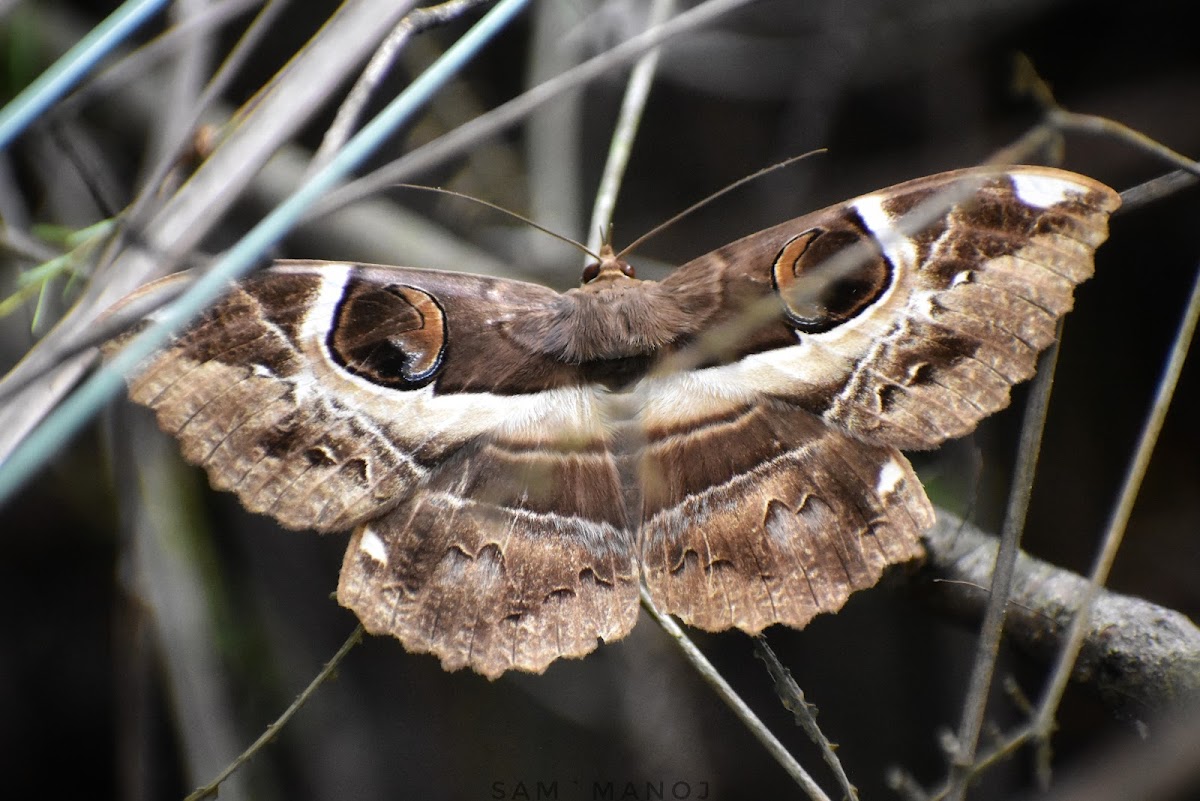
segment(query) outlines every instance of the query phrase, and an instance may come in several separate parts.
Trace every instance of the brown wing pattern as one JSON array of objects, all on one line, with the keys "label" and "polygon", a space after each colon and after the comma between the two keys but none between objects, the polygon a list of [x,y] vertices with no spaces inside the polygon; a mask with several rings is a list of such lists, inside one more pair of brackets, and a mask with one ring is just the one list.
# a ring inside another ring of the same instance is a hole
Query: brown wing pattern
[{"label": "brown wing pattern", "polygon": [[598,639],[619,640],[633,627],[637,612],[637,569],[631,535],[626,527],[624,502],[611,455],[604,450],[572,450],[548,441],[536,449],[488,438],[458,452],[406,501],[380,519],[357,527],[347,551],[338,590],[339,601],[356,613],[370,632],[396,635],[412,650],[437,653],[448,670],[468,666],[492,678],[511,668],[541,673],[556,658],[583,655],[595,649]]},{"label": "brown wing pattern", "polygon": [[[469,667],[492,678],[510,669],[539,672],[560,656],[580,656],[627,633],[636,620],[639,580],[660,607],[703,629],[757,632],[777,622],[801,628],[817,613],[838,610],[853,591],[873,585],[888,566],[915,559],[934,512],[901,449],[926,448],[971,431],[980,419],[1008,403],[1010,386],[1030,376],[1103,238],[1117,195],[1091,179],[1042,167],[963,170],[899,185],[757,233],[683,266],[662,283],[635,281],[613,257],[582,288],[563,293],[524,283],[446,273],[344,264],[285,262],[239,285],[131,380],[131,397],[155,410],[162,428],[179,438],[185,457],[206,469],[213,484],[293,529],[352,530],[337,595],[375,633],[395,635],[411,650],[436,654],[447,669]],[[942,198],[947,187],[967,193],[920,232],[907,230],[906,215]],[[681,355],[701,347],[700,368],[674,371]],[[743,321],[770,303],[767,321],[750,328]]]},{"label": "brown wing pattern", "polygon": [[[541,306],[558,293],[532,285],[452,274],[331,264],[286,263],[236,287],[169,348],[152,358],[131,384],[131,398],[154,409],[164,430],[179,438],[186,458],[206,468],[215,487],[234,492],[252,511],[272,514],[287,527],[343,530],[383,512],[428,478],[429,467],[476,437],[500,427],[513,413],[537,414],[558,404],[562,395],[519,395],[524,404],[504,399],[502,391],[531,383],[551,390],[571,384],[575,369],[507,344],[491,331],[530,306]],[[432,381],[448,376],[452,394],[435,394]],[[444,320],[455,318],[452,338]],[[473,391],[487,385],[493,392]]]},{"label": "brown wing pattern", "polygon": [[[205,468],[214,487],[234,492],[250,510],[270,514],[288,527],[332,531],[356,528],[343,568],[338,597],[374,632],[395,634],[412,650],[436,653],[449,668],[468,666],[492,677],[512,667],[540,671],[558,656],[581,655],[627,632],[636,618],[636,567],[620,484],[591,388],[572,380],[578,369],[507,344],[501,328],[533,303],[540,307],[559,295],[545,288],[468,276],[340,265],[284,264],[238,286],[131,381],[131,397],[155,410],[162,428],[180,439],[185,458]],[[511,385],[539,386],[542,391],[505,394]]]},{"label": "brown wing pattern", "polygon": [[909,463],[894,447],[867,444],[832,428],[811,412],[782,401],[765,399],[757,403],[731,407],[727,414],[649,428],[643,465],[645,494],[641,544],[643,574],[656,606],[710,632],[735,627],[755,634],[775,622],[802,628],[816,613],[837,611],[853,591],[874,585],[886,567],[921,556],[919,534],[933,523],[933,511]]},{"label": "brown wing pattern", "polygon": [[[720,380],[745,381],[769,395],[793,401],[854,435],[905,449],[925,449],[970,432],[983,417],[1009,404],[1009,387],[1032,376],[1038,353],[1053,341],[1057,320],[1071,308],[1073,288],[1092,274],[1094,251],[1107,236],[1107,218],[1120,205],[1116,192],[1088,178],[1043,167],[981,168],[932,176],[877,192],[760,232],[685,265],[663,282],[679,292],[701,292],[714,287],[743,287],[743,296],[779,292],[783,321],[771,324],[772,348],[745,355],[721,374]],[[959,186],[970,190],[967,199],[954,205],[923,230],[908,236],[902,225],[905,215]],[[800,284],[836,255],[860,244],[866,257],[807,289]],[[708,317],[719,323],[737,310],[725,297],[714,296]]]}]

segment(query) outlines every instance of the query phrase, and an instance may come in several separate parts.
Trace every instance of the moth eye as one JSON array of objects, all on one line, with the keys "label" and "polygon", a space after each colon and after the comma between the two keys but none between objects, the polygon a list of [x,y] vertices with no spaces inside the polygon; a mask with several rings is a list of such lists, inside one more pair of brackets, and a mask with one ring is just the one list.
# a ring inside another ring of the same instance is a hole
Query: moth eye
[{"label": "moth eye", "polygon": [[636,276],[634,267],[626,261],[619,262],[622,273],[630,278],[635,278]]},{"label": "moth eye", "polygon": [[432,294],[408,285],[395,284],[383,286],[360,280],[350,280],[334,315],[334,321],[327,339],[327,346],[335,361],[348,371],[381,386],[397,389],[416,389],[429,383],[442,368],[447,336],[445,312]]},{"label": "moth eye", "polygon": [[582,274],[582,282],[586,284],[594,280],[600,274],[600,264],[597,262],[593,262],[585,267]]},{"label": "moth eye", "polygon": [[[854,230],[831,230],[818,228],[806,231],[790,239],[779,252],[772,267],[773,284],[783,303],[785,320],[793,327],[805,333],[821,333],[829,331],[858,316],[883,294],[892,281],[892,269],[873,240]],[[846,250],[860,246],[865,242],[869,248],[856,259]],[[851,259],[843,264],[836,263],[843,253]]]}]

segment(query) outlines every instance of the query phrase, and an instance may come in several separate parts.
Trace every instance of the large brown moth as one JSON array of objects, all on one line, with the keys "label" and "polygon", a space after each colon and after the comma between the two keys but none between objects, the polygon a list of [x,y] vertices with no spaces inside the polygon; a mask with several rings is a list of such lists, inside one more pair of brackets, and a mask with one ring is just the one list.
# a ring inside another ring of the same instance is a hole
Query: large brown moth
[{"label": "large brown moth", "polygon": [[[290,528],[352,532],[337,595],[373,633],[394,635],[411,651],[434,653],[448,670],[469,667],[491,678],[511,669],[540,672],[559,657],[578,657],[631,631],[643,581],[658,608],[702,629],[757,632],[775,623],[801,628],[818,613],[838,610],[852,592],[874,585],[886,567],[921,556],[920,534],[933,523],[933,510],[902,449],[928,449],[972,431],[982,418],[1008,405],[1011,385],[1029,378],[1080,282],[1088,278],[1119,196],[1089,178],[1047,167],[961,169],[904,183],[760,231],[685,264],[660,282],[642,281],[607,248],[579,288],[563,293],[528,283],[447,272],[329,262],[281,262],[239,284],[130,380],[132,399],[155,410],[161,427],[178,438],[186,459],[205,468],[213,485]],[[777,314],[689,369],[665,370],[663,364],[754,304],[775,298]],[[813,294],[789,291],[821,263],[855,245],[869,254]],[[907,212],[944,190],[966,182],[970,193],[914,234],[901,224]]]}]

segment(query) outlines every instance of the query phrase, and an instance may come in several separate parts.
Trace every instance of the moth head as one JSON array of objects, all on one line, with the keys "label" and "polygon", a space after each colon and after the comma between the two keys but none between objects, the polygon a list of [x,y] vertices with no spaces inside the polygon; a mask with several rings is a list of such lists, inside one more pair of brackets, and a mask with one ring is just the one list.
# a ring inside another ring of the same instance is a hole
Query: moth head
[{"label": "moth head", "polygon": [[611,280],[625,278],[635,278],[635,270],[630,264],[616,255],[610,243],[605,242],[600,249],[600,261],[591,263],[584,268],[582,275],[582,284],[587,285],[599,281]]}]

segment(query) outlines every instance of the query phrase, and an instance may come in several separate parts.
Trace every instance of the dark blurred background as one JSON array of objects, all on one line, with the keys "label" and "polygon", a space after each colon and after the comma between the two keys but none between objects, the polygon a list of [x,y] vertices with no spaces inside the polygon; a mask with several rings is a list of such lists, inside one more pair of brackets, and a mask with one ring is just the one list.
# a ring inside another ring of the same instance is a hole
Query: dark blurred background
[{"label": "dark blurred background", "polygon": [[[144,414],[123,402],[54,461],[0,516],[0,762],[5,788],[15,793],[151,798],[182,796],[258,735],[332,655],[356,622],[331,599],[346,537],[286,532],[208,490],[204,475],[183,466]],[[647,271],[682,262],[759,228],[900,180],[981,161],[1038,121],[1037,107],[1011,90],[1014,56],[1025,53],[1069,109],[1113,117],[1192,157],[1200,156],[1200,53],[1186,3],[1051,0],[862,2],[760,2],[666,48],[617,207],[615,238],[619,247],[704,195],[770,163],[822,146],[829,152],[760,180],[692,214],[639,249]],[[799,791],[647,619],[630,637],[583,660],[554,664],[545,676],[450,674],[391,640],[369,639],[221,797],[535,799],[648,798],[659,784],[695,799],[799,797]],[[1026,540],[1027,551],[1075,571],[1088,570],[1200,259],[1200,191],[1191,188],[1118,216],[1068,324]],[[944,774],[937,733],[957,726],[974,636],[916,601],[899,575],[800,632],[772,629],[768,639],[820,712],[819,720],[864,798],[885,798],[884,771],[898,765],[930,785]],[[19,207],[26,221],[81,227],[118,211],[141,188],[150,118],[128,112],[132,83],[37,127],[1,157],[8,213]],[[421,180],[448,185],[527,214],[580,239],[627,74],[617,71],[583,91],[544,141],[520,126]],[[1109,586],[1200,617],[1200,373],[1186,371]],[[381,161],[521,92],[541,48],[594,53],[640,29],[644,3],[547,3],[564,33],[546,42],[527,15],[488,49]],[[1024,392],[1013,408],[985,422],[972,438],[916,460],[937,503],[972,513],[984,528],[999,528]],[[456,200],[398,191],[388,197],[515,270],[564,289],[576,283],[581,258],[500,217]],[[7,96],[109,10],[103,3],[0,3]],[[697,642],[803,764],[836,796],[827,770],[778,700],[745,635],[696,635]],[[1140,733],[1135,722],[1117,719],[1086,690],[1072,688],[1064,701],[1053,759],[1060,772],[1089,768],[1102,746]],[[296,0],[226,94],[229,107],[243,103],[316,29],[335,4]],[[1168,166],[1113,138],[1070,135],[1060,163],[1123,190],[1168,171]],[[383,103],[466,28],[464,21],[420,36],[380,91]],[[972,798],[1005,798],[1030,786],[1030,760],[1020,754],[982,779]],[[270,192],[247,195],[204,245],[216,253],[265,212]],[[278,255],[358,259],[335,236],[299,231]],[[31,344],[28,312],[0,321],[0,366],[11,366]],[[1046,667],[1006,651],[999,669],[1037,698]],[[296,144],[314,149],[337,104],[334,97]],[[1019,711],[997,692],[991,718],[1004,727],[1021,719]],[[248,18],[242,15],[213,39],[213,54],[222,55]],[[158,504],[175,524],[157,540],[145,533]],[[7,295],[20,264],[0,274]],[[547,155],[545,141],[574,153]]]}]

